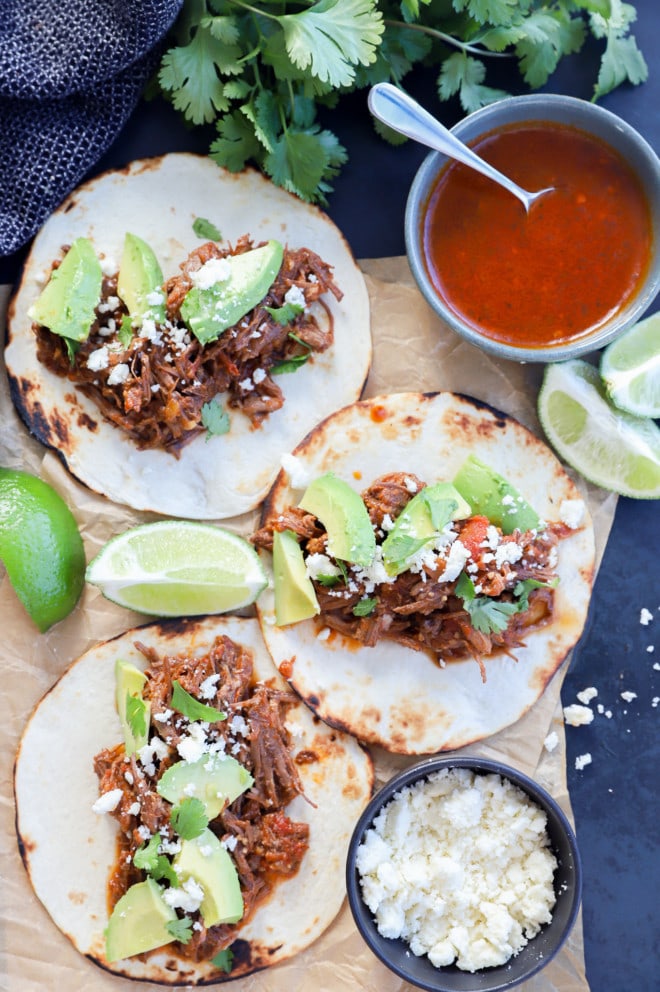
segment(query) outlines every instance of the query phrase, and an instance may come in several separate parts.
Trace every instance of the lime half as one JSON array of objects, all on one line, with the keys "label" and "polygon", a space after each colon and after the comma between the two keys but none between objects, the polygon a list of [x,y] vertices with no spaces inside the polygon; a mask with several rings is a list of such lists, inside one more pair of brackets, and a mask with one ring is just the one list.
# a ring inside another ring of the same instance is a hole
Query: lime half
[{"label": "lime half", "polygon": [[267,584],[267,577],[256,551],[246,540],[230,531],[213,525],[180,520],[165,520],[132,528],[110,540],[88,566],[86,576],[88,582],[98,587],[106,598],[120,605],[142,613],[165,617],[175,617],[221,613],[239,609],[252,603]]},{"label": "lime half", "polygon": [[635,498],[660,498],[660,431],[653,420],[636,417],[614,407],[608,400],[603,382],[597,369],[585,361],[575,360],[547,365],[538,400],[539,419],[550,442],[561,458],[588,480],[606,489]]},{"label": "lime half", "polygon": [[660,418],[660,311],[637,323],[604,350],[601,357],[600,371],[609,397],[618,408],[638,416]]},{"label": "lime half", "polygon": [[72,612],[84,587],[85,559],[84,547],[75,518],[61,496],[49,485],[38,477],[22,471],[0,468],[0,558],[4,563],[9,580],[28,613],[42,633]]}]

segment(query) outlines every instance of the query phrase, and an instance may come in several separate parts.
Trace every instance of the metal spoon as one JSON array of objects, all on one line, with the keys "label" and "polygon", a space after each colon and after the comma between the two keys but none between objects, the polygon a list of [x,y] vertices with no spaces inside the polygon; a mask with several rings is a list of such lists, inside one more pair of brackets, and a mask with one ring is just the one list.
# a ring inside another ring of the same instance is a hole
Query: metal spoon
[{"label": "metal spoon", "polygon": [[394,130],[467,165],[499,184],[519,199],[528,213],[534,200],[555,189],[551,187],[535,192],[528,192],[482,159],[463,143],[420,105],[403,91],[390,83],[378,83],[371,88],[368,98],[368,108],[373,115]]}]

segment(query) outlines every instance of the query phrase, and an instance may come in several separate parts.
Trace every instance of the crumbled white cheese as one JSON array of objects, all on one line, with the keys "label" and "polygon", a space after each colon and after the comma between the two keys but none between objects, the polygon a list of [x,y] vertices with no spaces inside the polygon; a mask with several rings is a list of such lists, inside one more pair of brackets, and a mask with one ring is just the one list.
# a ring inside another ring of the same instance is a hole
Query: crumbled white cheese
[{"label": "crumbled white cheese", "polygon": [[162,344],[163,340],[162,331],[157,326],[153,319],[144,317],[139,333],[139,337],[149,340],[154,344]]},{"label": "crumbled white cheese", "polygon": [[594,687],[588,687],[583,690],[576,693],[577,699],[582,703],[586,705],[593,699],[598,696],[598,690]]},{"label": "crumbled white cheese", "polygon": [[180,755],[184,760],[192,762],[200,758],[209,751],[207,740],[206,732],[208,724],[194,722],[190,724],[187,735],[180,740],[177,745],[177,749]]},{"label": "crumbled white cheese", "polygon": [[586,510],[585,502],[581,499],[567,499],[562,501],[559,510],[559,517],[562,523],[571,529],[576,529],[580,527],[584,521]]},{"label": "crumbled white cheese", "polygon": [[280,464],[287,475],[291,486],[295,489],[306,489],[310,483],[312,478],[308,469],[298,457],[289,453],[283,453]]},{"label": "crumbled white cheese", "polygon": [[577,756],[575,760],[575,767],[577,771],[584,769],[588,765],[592,763],[592,758],[591,754],[587,752],[587,753]]},{"label": "crumbled white cheese", "polygon": [[316,579],[320,576],[337,576],[341,575],[341,571],[337,565],[326,555],[321,553],[314,553],[306,557],[305,564],[307,574],[310,579]]},{"label": "crumbled white cheese", "polygon": [[136,816],[140,813],[141,806],[139,801],[134,801],[136,802],[132,803],[127,812],[131,815]]},{"label": "crumbled white cheese", "polygon": [[551,731],[546,737],[544,741],[544,746],[547,751],[551,753],[556,749],[559,743],[559,739],[558,735],[556,731]]},{"label": "crumbled white cheese", "polygon": [[118,270],[118,266],[116,260],[110,255],[102,255],[100,258],[100,263],[102,274],[108,276],[114,275]]},{"label": "crumbled white cheese", "polygon": [[86,364],[91,371],[100,371],[107,368],[109,364],[109,354],[107,346],[105,345],[89,353]]},{"label": "crumbled white cheese", "polygon": [[102,794],[92,805],[92,812],[99,814],[104,814],[115,810],[122,798],[123,794],[121,789],[117,788]]},{"label": "crumbled white cheese", "polygon": [[304,293],[301,288],[293,284],[287,291],[284,297],[284,302],[293,306],[301,307],[304,310],[306,306],[306,299]]},{"label": "crumbled white cheese", "polygon": [[452,543],[443,573],[438,578],[438,582],[450,582],[457,579],[464,567],[467,560],[470,556],[470,551],[457,539]]},{"label": "crumbled white cheese", "polygon": [[364,837],[356,857],[364,901],[375,916],[379,932],[387,938],[404,938],[415,955],[426,954],[436,967],[455,963],[459,969],[470,971],[502,964],[515,954],[550,920],[555,898],[552,879],[557,863],[549,845],[545,813],[512,783],[493,774],[476,775],[468,769],[458,768],[433,773],[425,780],[402,789],[385,805]]},{"label": "crumbled white cheese", "polygon": [[108,385],[112,386],[114,385],[123,384],[129,378],[130,372],[129,365],[125,363],[119,363],[113,367],[108,376],[107,381]]},{"label": "crumbled white cheese", "polygon": [[590,724],[594,718],[593,710],[587,706],[577,704],[573,704],[563,708],[565,722],[569,725],[575,727]]},{"label": "crumbled white cheese", "polygon": [[638,697],[636,692],[630,691],[625,691],[620,693],[622,699],[627,702],[631,702]]},{"label": "crumbled white cheese", "polygon": [[237,836],[231,835],[222,840],[222,844],[227,850],[231,852],[236,848],[237,844]]},{"label": "crumbled white cheese", "polygon": [[220,679],[220,673],[215,673],[203,680],[199,687],[199,697],[202,699],[213,699],[217,693],[217,685]]},{"label": "crumbled white cheese", "polygon": [[163,890],[162,895],[165,902],[172,908],[180,908],[185,912],[194,912],[198,910],[204,898],[204,889],[191,877],[187,877],[179,887],[173,887]]},{"label": "crumbled white cheese", "polygon": [[212,258],[202,265],[201,268],[190,274],[190,279],[194,287],[204,290],[208,289],[217,283],[227,281],[231,274],[231,264],[227,258]]},{"label": "crumbled white cheese", "polygon": [[522,558],[523,550],[518,544],[513,541],[508,541],[501,544],[495,551],[495,563],[497,568],[501,570],[503,563],[514,564]]},{"label": "crumbled white cheese", "polygon": [[646,608],[642,608],[640,612],[640,624],[647,626],[653,619],[653,613]]}]

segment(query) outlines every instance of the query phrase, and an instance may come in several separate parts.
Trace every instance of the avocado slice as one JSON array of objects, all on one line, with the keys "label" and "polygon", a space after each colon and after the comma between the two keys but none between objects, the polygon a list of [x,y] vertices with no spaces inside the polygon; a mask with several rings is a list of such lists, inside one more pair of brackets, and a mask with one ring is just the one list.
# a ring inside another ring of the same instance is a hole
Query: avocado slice
[{"label": "avocado slice", "polygon": [[328,473],[313,481],[304,493],[299,505],[305,511],[311,513],[321,521],[327,532],[327,552],[334,557],[367,568],[374,560],[376,545],[375,534],[365,505],[360,495],[352,487],[332,473]]},{"label": "avocado slice", "polygon": [[124,735],[125,753],[129,756],[144,747],[148,741],[150,717],[150,704],[143,699],[142,692],[147,676],[135,666],[123,659],[117,659],[115,666],[116,696],[116,706]]},{"label": "avocado slice", "polygon": [[410,501],[396,519],[394,526],[385,539],[382,546],[383,560],[388,574],[397,575],[406,570],[409,560],[426,544],[438,536],[446,525],[451,521],[469,517],[472,512],[471,507],[451,483],[441,482],[423,488]]},{"label": "avocado slice", "polygon": [[[163,281],[163,274],[157,258],[151,247],[142,239],[131,233],[126,232],[117,283],[117,293],[127,307],[133,325],[140,326],[146,318],[162,324],[166,320],[165,296],[162,291]],[[162,298],[162,302],[153,302],[153,296],[159,292]]]},{"label": "avocado slice", "polygon": [[220,923],[236,923],[243,917],[244,905],[237,870],[228,852],[213,832],[207,828],[195,839],[181,839],[181,849],[176,855],[173,862],[174,869],[181,882],[190,876],[204,889],[204,898],[199,908],[206,927],[210,927]]},{"label": "avocado slice", "polygon": [[531,506],[507,480],[473,455],[469,455],[454,478],[454,486],[471,506],[473,514],[486,516],[493,524],[500,527],[504,534],[509,534],[516,529],[523,531],[534,529],[540,529],[543,525],[537,513]]},{"label": "avocado slice", "polygon": [[217,339],[222,332],[236,323],[263,300],[278,274],[283,260],[283,247],[279,241],[269,240],[266,244],[250,251],[226,257],[228,276],[207,288],[193,287],[186,296],[181,306],[181,316],[188,328],[203,345]]},{"label": "avocado slice", "polygon": [[167,923],[177,919],[174,909],[168,906],[162,897],[162,889],[153,879],[148,878],[144,881],[132,885],[118,901],[113,910],[105,932],[106,944],[106,958],[109,963],[148,951],[172,942],[173,938],[167,930]]},{"label": "avocado slice", "polygon": [[273,560],[275,613],[276,625],[281,626],[305,620],[319,613],[320,608],[314,587],[306,571],[303,554],[295,534],[291,530],[273,532]]},{"label": "avocado slice", "polygon": [[188,797],[198,798],[204,804],[208,819],[212,820],[230,803],[252,786],[254,780],[249,771],[231,756],[217,753],[204,755],[193,762],[181,761],[170,766],[163,774],[157,783],[157,791],[165,799],[175,805]]},{"label": "avocado slice", "polygon": [[29,317],[37,323],[48,328],[51,332],[73,341],[83,341],[87,339],[91,327],[96,317],[95,311],[101,299],[102,277],[101,266],[91,242],[87,238],[80,237],[74,241],[58,268],[53,270],[49,281],[33,306],[29,310]]}]

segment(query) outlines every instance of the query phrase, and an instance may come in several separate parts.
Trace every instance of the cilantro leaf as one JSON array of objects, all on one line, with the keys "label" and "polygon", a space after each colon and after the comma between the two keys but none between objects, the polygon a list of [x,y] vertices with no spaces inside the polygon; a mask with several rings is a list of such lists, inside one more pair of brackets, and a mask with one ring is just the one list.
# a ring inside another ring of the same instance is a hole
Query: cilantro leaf
[{"label": "cilantro leaf", "polygon": [[471,601],[464,604],[469,615],[472,626],[478,631],[486,634],[495,632],[500,633],[507,628],[510,617],[519,611],[516,603],[503,602],[487,597],[478,597]]},{"label": "cilantro leaf", "polygon": [[352,612],[355,617],[365,617],[371,615],[375,609],[378,603],[378,597],[366,597],[358,601],[358,602],[353,608]]},{"label": "cilantro leaf", "polygon": [[224,94],[222,81],[217,70],[225,67],[240,55],[240,50],[213,36],[210,30],[200,25],[188,45],[171,48],[163,57],[158,80],[163,90],[170,91],[175,109],[183,112],[184,116],[194,124],[210,123],[214,120],[216,112],[229,110],[229,104]]},{"label": "cilantro leaf", "polygon": [[293,303],[286,303],[281,307],[263,307],[280,326],[284,326],[290,323],[299,315],[303,312],[304,308],[300,305]]},{"label": "cilantro leaf", "polygon": [[216,954],[211,960],[212,964],[228,974],[232,971],[234,955],[231,948],[225,948]]},{"label": "cilantro leaf", "polygon": [[218,136],[212,143],[210,147],[210,157],[218,164],[233,172],[238,172],[242,170],[249,159],[258,157],[261,149],[253,127],[240,110],[235,110],[225,116],[216,124]]},{"label": "cilantro leaf", "polygon": [[183,689],[178,680],[174,680],[172,695],[170,703],[171,707],[192,721],[216,722],[226,720],[226,714],[215,708],[202,703]]},{"label": "cilantro leaf", "polygon": [[230,429],[230,418],[228,413],[221,405],[217,397],[202,405],[201,412],[201,423],[206,428],[207,434],[206,436],[207,440],[212,436],[217,435],[222,435],[228,433]]},{"label": "cilantro leaf", "polygon": [[75,364],[75,358],[76,354],[80,347],[80,342],[75,341],[69,338],[63,338],[66,348],[69,361],[72,366]]},{"label": "cilantro leaf", "polygon": [[196,217],[193,223],[193,231],[197,237],[208,240],[219,241],[223,238],[219,229],[210,221],[201,217]]},{"label": "cilantro leaf", "polygon": [[173,807],[170,816],[170,822],[172,827],[183,839],[190,840],[200,836],[207,827],[209,822],[204,803],[196,797],[186,797],[177,805]]},{"label": "cilantro leaf", "polygon": [[183,917],[168,921],[165,926],[167,931],[174,939],[180,943],[185,944],[189,943],[192,937],[192,921],[190,917],[185,916]]},{"label": "cilantro leaf", "polygon": [[124,314],[122,317],[121,323],[117,333],[118,339],[124,349],[128,348],[133,338],[133,328],[131,319],[128,314]]},{"label": "cilantro leaf", "polygon": [[179,881],[170,861],[166,856],[158,852],[162,839],[160,833],[155,833],[147,844],[143,844],[134,852],[133,861],[135,867],[148,873],[155,880],[167,879],[172,886],[178,887]]},{"label": "cilantro leaf", "polygon": [[462,572],[455,586],[455,592],[458,597],[462,598],[464,607],[470,617],[470,621],[475,630],[485,634],[494,633],[500,633],[506,629],[510,617],[519,611],[518,604],[500,601],[486,596],[477,596],[473,581],[466,573]]},{"label": "cilantro leaf", "polygon": [[284,14],[277,19],[284,32],[287,53],[295,65],[335,87],[351,85],[355,77],[354,64],[369,65],[375,58],[375,50],[379,44],[384,28],[382,15],[372,0],[319,0],[312,7],[297,14]]},{"label": "cilantro leaf", "polygon": [[639,84],[648,78],[648,68],[643,55],[638,48],[634,37],[627,35],[637,16],[635,7],[620,0],[611,0],[611,8],[609,18],[598,11],[591,14],[590,21],[594,37],[606,39],[606,45],[594,91],[594,100],[606,94],[627,80],[634,84]]},{"label": "cilantro leaf", "polygon": [[468,113],[478,109],[483,106],[507,96],[505,91],[492,88],[483,84],[486,73],[485,65],[480,61],[464,52],[456,52],[448,57],[443,63],[438,83],[438,88],[441,99],[448,99],[453,95],[458,92],[462,107]]},{"label": "cilantro leaf", "polygon": [[340,576],[331,574],[320,574],[315,576],[315,580],[318,584],[324,587],[333,587],[338,584],[340,580]]},{"label": "cilantro leaf", "polygon": [[518,582],[514,587],[513,592],[517,602],[519,612],[525,612],[529,607],[529,596],[532,591],[537,588],[555,588],[559,582],[558,577],[548,582],[544,582],[529,578]]},{"label": "cilantro leaf", "polygon": [[128,691],[126,695],[125,709],[126,719],[132,735],[137,740],[145,738],[148,728],[150,707],[141,696],[132,694]]}]

